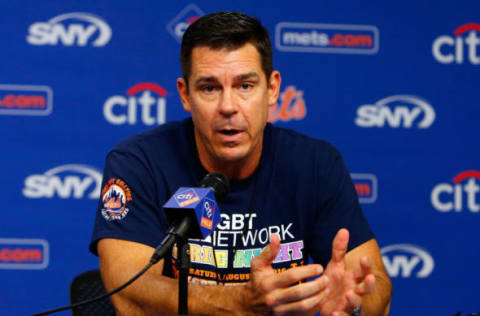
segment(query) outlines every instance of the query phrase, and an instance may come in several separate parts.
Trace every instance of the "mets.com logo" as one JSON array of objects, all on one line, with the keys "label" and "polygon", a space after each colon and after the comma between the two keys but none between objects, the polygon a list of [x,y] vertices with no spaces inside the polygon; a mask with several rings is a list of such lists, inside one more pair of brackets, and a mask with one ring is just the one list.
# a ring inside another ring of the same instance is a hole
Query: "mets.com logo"
[{"label": "mets.com logo", "polygon": [[29,44],[34,45],[50,45],[54,46],[60,44],[67,46],[85,46],[90,45],[94,47],[101,47],[106,45],[109,41],[112,35],[111,27],[101,18],[89,13],[76,12],[59,15],[52,18],[46,22],[37,22],[32,24],[29,28],[29,33],[26,39]]},{"label": "mets.com logo", "polygon": [[321,24],[282,22],[276,25],[275,36],[275,44],[277,49],[281,51],[296,52],[326,53],[355,54],[376,54],[379,49],[379,32],[376,26],[367,25]]},{"label": "mets.com logo", "polygon": [[360,127],[366,128],[377,127],[381,128],[386,125],[395,128],[409,128],[416,127],[422,129],[429,128],[433,123],[435,119],[435,112],[432,106],[426,101],[419,97],[410,95],[394,95],[382,99],[373,104],[368,104],[362,105],[358,108],[355,120],[355,124]]},{"label": "mets.com logo", "polygon": [[45,269],[49,263],[49,243],[43,239],[22,239],[0,238],[0,269],[17,269],[38,270]]},{"label": "mets.com logo", "polygon": [[302,90],[298,90],[295,86],[287,86],[283,92],[279,96],[279,103],[275,104],[273,107],[269,107],[268,121],[273,123],[277,121],[281,121],[286,122],[292,120],[302,120],[306,116],[307,112],[305,101],[303,97],[304,93]]},{"label": "mets.com logo", "polygon": [[74,164],[69,164],[56,167],[49,170],[42,174],[34,174],[27,177],[24,182],[23,195],[28,198],[52,198],[56,196],[63,199],[73,198],[78,199],[86,198],[93,199],[98,199],[100,195],[102,175],[99,171],[92,167],[84,165]]},{"label": "mets.com logo", "polygon": [[166,122],[166,101],[167,91],[162,87],[155,83],[143,82],[133,86],[126,91],[126,96],[120,95],[115,95],[108,98],[105,102],[103,108],[103,115],[108,122],[115,125],[122,125],[124,124],[135,125],[139,119],[144,124],[149,126],[156,124],[160,125]]},{"label": "mets.com logo", "polygon": [[450,64],[454,63],[463,65],[465,57],[472,65],[480,65],[480,58],[477,54],[477,47],[480,43],[480,24],[476,23],[467,23],[456,28],[453,32],[454,36],[442,35],[435,39],[432,45],[432,54],[437,61],[443,64]]},{"label": "mets.com logo", "polygon": [[378,182],[377,177],[373,174],[369,174],[351,173],[351,177],[358,196],[359,198],[359,202],[363,204],[368,204],[373,203],[377,200],[378,190]]},{"label": "mets.com logo", "polygon": [[0,85],[0,115],[20,115],[41,116],[45,116],[51,114],[53,106],[53,93],[51,88],[47,86],[25,85]]},{"label": "mets.com logo", "polygon": [[170,33],[180,44],[184,33],[190,24],[194,22],[204,15],[203,11],[199,7],[194,4],[190,4],[179,12],[168,24],[166,28],[169,33]]},{"label": "mets.com logo", "polygon": [[477,204],[477,197],[480,197],[480,179],[480,171],[472,170],[468,170],[459,173],[453,178],[452,183],[441,183],[435,186],[432,191],[430,196],[433,207],[440,212],[452,212],[450,211],[460,212],[464,210],[468,210],[473,213],[478,213],[480,210],[480,198],[479,199]]}]

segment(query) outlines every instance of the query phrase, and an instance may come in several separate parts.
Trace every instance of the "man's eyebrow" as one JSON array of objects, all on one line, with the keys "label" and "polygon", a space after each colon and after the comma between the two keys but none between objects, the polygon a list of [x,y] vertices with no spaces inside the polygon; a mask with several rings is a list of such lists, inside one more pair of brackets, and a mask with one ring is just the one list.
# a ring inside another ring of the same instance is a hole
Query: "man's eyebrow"
[{"label": "man's eyebrow", "polygon": [[216,78],[213,76],[201,76],[195,80],[195,84],[196,84],[200,83],[205,82],[209,83],[218,82],[217,78]]},{"label": "man's eyebrow", "polygon": [[239,75],[234,78],[234,81],[242,81],[250,79],[258,79],[259,77],[259,75],[255,72],[250,72],[248,73]]}]

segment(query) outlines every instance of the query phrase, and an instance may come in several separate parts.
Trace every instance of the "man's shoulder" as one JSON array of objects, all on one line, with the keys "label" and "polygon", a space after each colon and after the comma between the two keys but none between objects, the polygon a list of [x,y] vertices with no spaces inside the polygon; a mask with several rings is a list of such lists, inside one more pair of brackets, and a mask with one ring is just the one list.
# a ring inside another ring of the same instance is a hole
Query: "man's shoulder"
[{"label": "man's shoulder", "polygon": [[168,122],[159,126],[134,135],[128,137],[120,141],[112,148],[111,152],[139,153],[148,154],[156,152],[163,152],[168,151],[169,146],[173,149],[175,148],[175,144],[185,142],[187,120],[184,121],[176,121]]},{"label": "man's shoulder", "polygon": [[289,128],[275,126],[270,124],[273,142],[278,152],[282,153],[282,155],[291,156],[295,158],[299,158],[298,155],[305,156],[312,159],[312,156],[320,156],[316,158],[336,157],[340,155],[340,154],[336,147],[330,143],[322,139],[312,137]]}]

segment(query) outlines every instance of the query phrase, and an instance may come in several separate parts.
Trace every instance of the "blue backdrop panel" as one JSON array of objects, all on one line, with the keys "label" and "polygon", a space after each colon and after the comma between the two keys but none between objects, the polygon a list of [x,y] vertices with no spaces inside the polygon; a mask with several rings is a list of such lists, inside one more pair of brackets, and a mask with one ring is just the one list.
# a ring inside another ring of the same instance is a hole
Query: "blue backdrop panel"
[{"label": "blue backdrop panel", "polygon": [[428,1],[316,1],[294,2],[283,0],[271,2],[245,1],[230,4],[211,1],[93,1],[3,2],[0,23],[0,124],[2,176],[1,195],[3,206],[0,242],[0,315],[19,315],[32,313],[68,303],[69,284],[76,274],[98,267],[97,259],[87,251],[99,192],[105,154],[114,144],[125,137],[165,122],[186,117],[176,92],[175,79],[180,76],[179,43],[186,27],[201,15],[220,10],[235,10],[259,17],[269,30],[274,48],[274,62],[283,79],[279,103],[270,113],[271,122],[332,142],[342,152],[353,177],[364,211],[374,230],[381,248],[384,262],[394,286],[391,315],[452,315],[457,312],[479,312],[480,306],[476,289],[480,281],[477,264],[480,259],[477,231],[480,213],[480,176],[478,134],[480,111],[478,96],[480,57],[480,3],[472,1],[437,1],[433,7]]}]

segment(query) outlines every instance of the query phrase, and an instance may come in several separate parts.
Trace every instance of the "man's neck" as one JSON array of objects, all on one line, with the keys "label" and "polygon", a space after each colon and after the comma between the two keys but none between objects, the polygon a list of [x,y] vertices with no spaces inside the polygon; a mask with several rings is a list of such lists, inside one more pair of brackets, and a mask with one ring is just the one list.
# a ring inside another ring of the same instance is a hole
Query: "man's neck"
[{"label": "man's neck", "polygon": [[199,136],[195,132],[195,137],[196,145],[200,161],[203,167],[209,172],[222,172],[230,179],[240,180],[248,177],[254,173],[260,162],[261,154],[262,154],[263,138],[259,140],[259,143],[255,151],[243,159],[235,161],[225,161],[218,159],[216,159],[209,154],[204,146],[199,146]]}]

